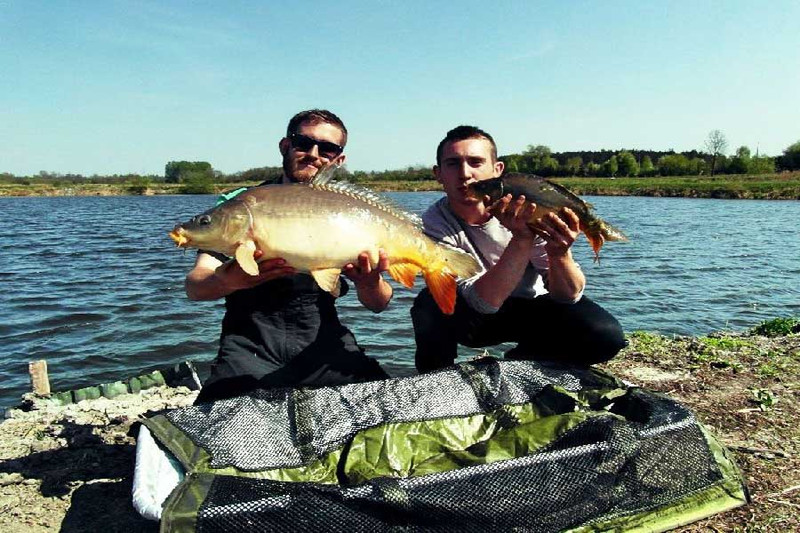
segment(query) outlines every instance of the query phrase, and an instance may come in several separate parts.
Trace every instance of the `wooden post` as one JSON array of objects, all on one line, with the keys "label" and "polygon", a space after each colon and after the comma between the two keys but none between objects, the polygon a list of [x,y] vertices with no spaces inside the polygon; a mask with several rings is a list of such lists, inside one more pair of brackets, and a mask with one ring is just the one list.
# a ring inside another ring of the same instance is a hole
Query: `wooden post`
[{"label": "wooden post", "polygon": [[29,364],[29,372],[31,379],[33,393],[40,396],[48,396],[51,394],[46,360],[30,361]]}]

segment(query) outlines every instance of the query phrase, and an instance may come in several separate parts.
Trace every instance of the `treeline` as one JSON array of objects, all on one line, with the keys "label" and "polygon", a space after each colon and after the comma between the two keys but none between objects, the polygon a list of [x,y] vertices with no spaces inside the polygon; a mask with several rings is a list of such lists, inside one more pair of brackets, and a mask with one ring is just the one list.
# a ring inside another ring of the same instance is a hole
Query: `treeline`
[{"label": "treeline", "polygon": [[723,154],[715,155],[695,150],[683,152],[642,150],[622,150],[617,152],[608,150],[553,153],[546,145],[531,146],[521,154],[512,154],[499,157],[505,163],[507,171],[531,173],[547,177],[611,177],[709,175],[717,173],[728,174],[768,174],[783,170],[792,170],[800,168],[800,142],[798,142],[796,161],[790,156],[774,157],[753,155],[748,147],[742,146],[730,157]]},{"label": "treeline", "polygon": [[[500,156],[508,171],[531,173],[547,177],[604,177],[693,176],[722,174],[769,174],[782,171],[800,170],[800,141],[788,146],[781,156],[773,157],[753,154],[748,146],[741,146],[730,156],[726,155],[727,142],[721,132],[713,130],[706,142],[706,151],[693,150],[684,152],[641,150],[613,150],[556,152],[543,145],[530,145],[523,153]],[[182,193],[206,193],[215,191],[215,185],[230,183],[248,183],[272,180],[282,174],[282,167],[260,167],[229,174],[215,170],[208,161],[171,161],[166,164],[164,175],[115,174],[108,176],[52,173],[43,171],[31,176],[18,176],[5,172],[0,174],[0,183],[23,185],[43,184],[55,187],[84,184],[123,184],[133,193],[142,193],[155,184],[179,184]],[[398,170],[347,172],[347,178],[354,182],[379,181],[422,181],[434,179],[430,167],[416,166]]]},{"label": "treeline", "polygon": [[134,173],[124,174],[84,176],[80,174],[65,174],[43,171],[31,176],[16,176],[10,173],[0,173],[0,184],[23,185],[44,185],[56,188],[68,187],[73,185],[102,184],[123,186],[131,193],[142,194],[154,185],[165,184],[179,184],[178,193],[199,194],[214,193],[216,185],[230,183],[259,182],[274,179],[282,174],[282,167],[267,167],[255,168],[230,174],[226,174],[214,169],[209,162],[172,161],[166,163],[164,175],[147,174],[143,175]]}]

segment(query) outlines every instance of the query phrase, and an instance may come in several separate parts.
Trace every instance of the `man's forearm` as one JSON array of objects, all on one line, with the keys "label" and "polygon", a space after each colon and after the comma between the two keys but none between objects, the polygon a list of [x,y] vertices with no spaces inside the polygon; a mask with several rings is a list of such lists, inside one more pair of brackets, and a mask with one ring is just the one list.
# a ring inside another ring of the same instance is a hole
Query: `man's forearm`
[{"label": "man's forearm", "polygon": [[575,262],[570,251],[562,256],[549,256],[548,283],[548,291],[553,298],[560,301],[569,302],[573,302],[577,301],[585,287],[585,277],[583,273]]},{"label": "man's forearm", "polygon": [[513,237],[496,264],[492,267],[475,282],[474,291],[483,301],[495,308],[499,308],[516,288],[523,276],[530,259],[531,241],[528,239],[520,239]]},{"label": "man's forearm", "polygon": [[224,297],[233,292],[216,274],[216,270],[202,269],[195,268],[186,276],[185,283],[185,289],[188,299],[195,301],[204,301],[215,300]]}]

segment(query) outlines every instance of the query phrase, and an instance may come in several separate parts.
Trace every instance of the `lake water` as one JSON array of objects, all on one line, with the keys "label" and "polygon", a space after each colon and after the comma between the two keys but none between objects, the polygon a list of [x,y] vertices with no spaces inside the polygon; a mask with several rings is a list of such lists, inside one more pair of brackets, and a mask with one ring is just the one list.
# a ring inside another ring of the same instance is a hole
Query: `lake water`
[{"label": "lake water", "polygon": [[[122,379],[187,359],[205,363],[215,356],[223,302],[189,302],[183,292],[183,278],[194,262],[194,252],[179,252],[166,234],[174,224],[213,205],[213,196],[158,196],[154,197],[70,197],[0,198],[0,260],[0,408],[17,404],[21,394],[30,389],[26,363],[32,360],[47,359],[53,391],[65,390]],[[603,248],[601,264],[595,264],[587,242],[582,236],[573,249],[588,278],[586,294],[616,315],[626,331],[645,330],[684,335],[705,334],[719,330],[744,330],[768,319],[800,314],[800,201],[780,201],[671,199],[634,197],[590,197],[599,214],[628,233],[630,243],[609,243]],[[393,373],[409,373],[413,367],[413,338],[409,310],[416,291],[398,288],[388,310],[376,315],[360,307],[353,292],[338,302],[343,322],[353,329],[360,344]],[[440,193],[389,193],[395,202],[417,213],[442,195]]]}]

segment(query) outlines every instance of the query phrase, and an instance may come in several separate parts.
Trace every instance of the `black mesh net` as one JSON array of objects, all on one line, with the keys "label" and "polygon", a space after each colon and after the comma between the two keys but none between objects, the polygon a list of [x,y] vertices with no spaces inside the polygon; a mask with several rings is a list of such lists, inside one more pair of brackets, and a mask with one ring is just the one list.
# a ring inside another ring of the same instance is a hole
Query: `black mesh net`
[{"label": "black mesh net", "polygon": [[[211,471],[195,473],[184,481],[209,487],[196,514],[198,531],[373,531],[377,530],[474,531],[559,531],[659,509],[723,482],[724,471],[692,413],[667,397],[625,385],[600,372],[560,368],[533,362],[486,360],[416,377],[319,389],[257,391],[247,396],[177,410],[165,415],[170,422],[210,455]],[[533,453],[411,477],[380,476],[354,485],[339,475],[339,483],[286,482],[214,473],[213,468],[231,467],[250,473],[305,465],[344,447],[362,430],[393,423],[454,418],[494,412],[499,425],[512,427],[519,422],[510,407],[533,402],[544,416],[558,417],[581,410],[592,414],[565,431],[554,431],[552,439]]]}]

